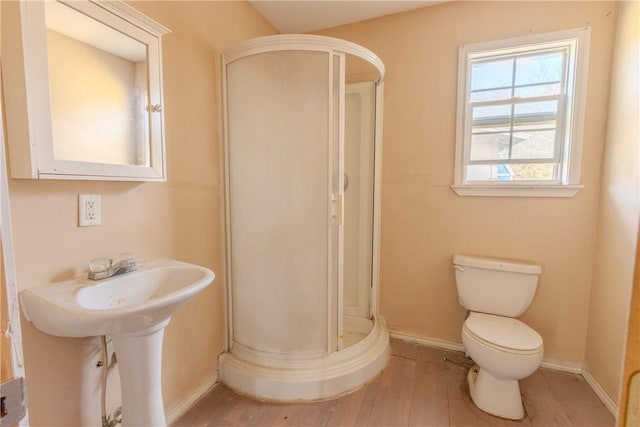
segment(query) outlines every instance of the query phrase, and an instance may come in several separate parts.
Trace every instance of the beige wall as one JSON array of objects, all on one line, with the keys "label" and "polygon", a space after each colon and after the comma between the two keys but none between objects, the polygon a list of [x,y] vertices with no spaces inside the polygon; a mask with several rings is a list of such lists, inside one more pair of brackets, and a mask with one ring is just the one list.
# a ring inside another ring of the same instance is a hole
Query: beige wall
[{"label": "beige wall", "polygon": [[638,2],[622,2],[619,8],[615,50],[613,58],[608,126],[603,162],[603,171],[595,262],[590,304],[586,356],[586,367],[613,401],[617,402],[623,358],[625,336],[633,277],[640,210],[640,181],[639,162],[640,158],[639,99],[640,6]]},{"label": "beige wall", "polygon": [[[169,257],[210,267],[218,274],[215,283],[178,312],[166,330],[163,358],[163,382],[165,407],[169,412],[217,370],[217,356],[223,348],[224,320],[220,188],[219,173],[221,168],[218,113],[218,53],[227,46],[249,38],[276,32],[247,2],[182,2],[133,2],[132,5],[172,30],[163,40],[165,105],[168,183],[148,183],[9,180],[18,284],[23,289],[85,273],[90,258],[115,255],[122,251],[131,251],[137,257]],[[80,425],[89,415],[94,424],[99,424],[99,388],[94,364],[99,344],[95,339],[65,339],[50,337],[23,322],[24,345],[31,425]],[[77,228],[77,197],[79,193],[102,194],[102,225],[98,227]]]},{"label": "beige wall", "polygon": [[[547,360],[581,364],[584,360],[591,277],[595,243],[601,157],[605,136],[610,64],[617,5],[611,2],[490,2],[451,2],[415,11],[336,28],[322,33],[359,43],[378,54],[386,65],[383,144],[381,282],[380,310],[393,331],[459,343],[464,311],[458,304],[451,262],[452,254],[459,252],[530,260],[542,265],[543,273],[535,300],[522,319],[543,335]],[[582,177],[585,189],[573,198],[525,198],[459,197],[451,189],[454,171],[457,54],[459,45],[538,33],[584,27],[588,23],[592,26]]]}]

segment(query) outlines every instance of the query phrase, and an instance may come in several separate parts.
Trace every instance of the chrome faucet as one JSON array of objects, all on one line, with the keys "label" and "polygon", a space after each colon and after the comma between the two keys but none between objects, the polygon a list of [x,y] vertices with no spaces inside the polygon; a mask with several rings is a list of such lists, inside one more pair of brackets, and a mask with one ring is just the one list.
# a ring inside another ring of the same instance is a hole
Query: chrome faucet
[{"label": "chrome faucet", "polygon": [[101,258],[92,259],[89,264],[89,269],[88,278],[92,280],[99,280],[121,274],[130,272],[136,270],[136,263],[131,254],[123,254],[115,263],[113,259]]}]

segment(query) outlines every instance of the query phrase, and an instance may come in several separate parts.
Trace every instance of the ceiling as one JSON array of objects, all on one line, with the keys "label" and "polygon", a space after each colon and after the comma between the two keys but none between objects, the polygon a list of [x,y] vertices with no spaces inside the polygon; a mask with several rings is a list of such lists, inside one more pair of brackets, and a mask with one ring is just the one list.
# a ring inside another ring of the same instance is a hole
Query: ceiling
[{"label": "ceiling", "polygon": [[283,1],[261,0],[254,0],[250,2],[262,16],[266,19],[281,33],[305,33],[401,12],[424,7],[443,2],[444,1],[429,1],[421,0],[413,1],[391,0],[379,0],[375,1],[363,0],[293,0]]}]

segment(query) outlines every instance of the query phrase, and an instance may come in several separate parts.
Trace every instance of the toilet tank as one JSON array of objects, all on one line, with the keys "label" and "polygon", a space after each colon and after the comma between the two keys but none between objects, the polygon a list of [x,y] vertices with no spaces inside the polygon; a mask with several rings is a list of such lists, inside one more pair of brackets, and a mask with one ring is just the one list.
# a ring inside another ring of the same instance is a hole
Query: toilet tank
[{"label": "toilet tank", "polygon": [[533,300],[537,287],[539,276],[543,269],[538,265],[524,261],[455,254],[453,258],[456,282],[460,304],[467,309],[472,311],[511,317],[517,317],[524,313]]}]

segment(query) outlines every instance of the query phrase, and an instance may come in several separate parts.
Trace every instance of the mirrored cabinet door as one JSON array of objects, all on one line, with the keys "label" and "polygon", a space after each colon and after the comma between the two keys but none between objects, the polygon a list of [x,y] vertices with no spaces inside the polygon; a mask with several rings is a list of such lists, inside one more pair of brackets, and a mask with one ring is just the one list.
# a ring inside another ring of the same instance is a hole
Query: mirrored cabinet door
[{"label": "mirrored cabinet door", "polygon": [[5,89],[9,154],[12,178],[76,179],[161,181],[166,179],[164,151],[161,58],[161,38],[168,30],[122,2],[82,1],[27,1],[3,2],[2,45],[5,81],[10,82]]}]

